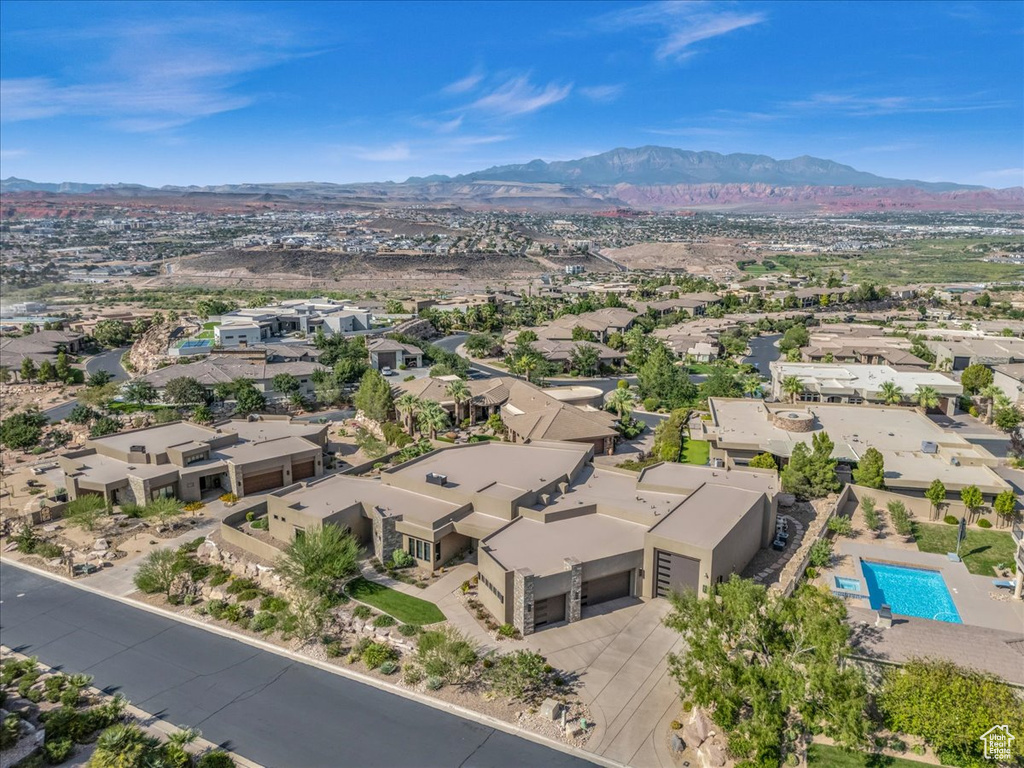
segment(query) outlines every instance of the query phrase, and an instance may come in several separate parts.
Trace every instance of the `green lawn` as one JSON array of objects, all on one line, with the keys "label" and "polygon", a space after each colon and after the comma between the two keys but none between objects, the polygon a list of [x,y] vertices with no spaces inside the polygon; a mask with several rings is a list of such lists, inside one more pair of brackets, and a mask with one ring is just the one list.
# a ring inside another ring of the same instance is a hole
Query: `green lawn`
[{"label": "green lawn", "polygon": [[[219,326],[221,324],[218,322],[213,321],[204,323],[202,327],[206,331],[212,331],[214,328]],[[212,338],[212,332],[211,335]]]},{"label": "green lawn", "polygon": [[391,615],[404,624],[421,625],[443,621],[445,617],[434,603],[402,593],[390,588],[359,577],[347,584],[346,590],[352,597]]},{"label": "green lawn", "polygon": [[709,458],[710,446],[708,441],[690,439],[686,439],[684,445],[683,450],[682,463],[698,465],[707,465]]},{"label": "green lawn", "polygon": [[[1000,563],[1012,563],[1014,559],[1015,545],[1010,533],[1005,531],[968,529],[965,539],[961,546],[961,558],[972,574],[994,577],[995,573],[992,567]],[[917,523],[915,527],[917,546],[920,551],[943,554],[955,551],[958,526],[943,523],[937,524]]]},{"label": "green lawn", "polygon": [[811,744],[808,753],[808,765],[812,767],[825,768],[917,768],[926,764],[920,761],[890,757],[878,754],[867,754],[859,752],[848,752],[836,747],[819,744]]}]

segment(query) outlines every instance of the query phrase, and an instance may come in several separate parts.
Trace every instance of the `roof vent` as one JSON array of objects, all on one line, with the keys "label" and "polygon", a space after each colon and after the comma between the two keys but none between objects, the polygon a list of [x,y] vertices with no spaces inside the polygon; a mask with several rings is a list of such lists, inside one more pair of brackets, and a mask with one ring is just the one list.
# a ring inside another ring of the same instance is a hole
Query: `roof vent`
[{"label": "roof vent", "polygon": [[146,451],[145,445],[131,445],[129,451],[135,453],[145,453]]},{"label": "roof vent", "polygon": [[954,466],[960,466],[960,462],[958,458],[956,457],[951,457],[951,465]]},{"label": "roof vent", "polygon": [[926,454],[936,454],[938,451],[938,447],[937,443],[930,441],[922,441],[921,446],[921,451]]},{"label": "roof vent", "polygon": [[433,484],[444,487],[447,483],[447,475],[431,472],[426,474],[426,483]]}]

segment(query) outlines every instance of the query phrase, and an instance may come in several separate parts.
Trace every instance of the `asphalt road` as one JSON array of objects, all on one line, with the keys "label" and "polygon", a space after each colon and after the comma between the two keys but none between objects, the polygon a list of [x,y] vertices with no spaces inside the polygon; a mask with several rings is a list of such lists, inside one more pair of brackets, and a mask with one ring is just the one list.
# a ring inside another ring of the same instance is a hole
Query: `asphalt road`
[{"label": "asphalt road", "polygon": [[782,334],[771,334],[751,338],[749,344],[751,354],[743,358],[742,362],[754,365],[763,376],[770,376],[769,363],[776,360],[781,356],[781,352],[775,344],[782,336]]},{"label": "asphalt road", "polygon": [[486,726],[179,622],[4,564],[0,566],[0,642],[68,672],[91,674],[102,689],[123,694],[135,705],[171,723],[199,727],[205,737],[265,766],[294,768],[387,766],[498,768],[525,766],[582,767],[591,763]]},{"label": "asphalt road", "polygon": [[[111,374],[115,382],[127,380],[128,375],[121,365],[120,360],[129,347],[123,347],[107,351],[86,359],[84,368],[86,377],[100,370],[104,370]],[[65,420],[77,403],[77,401],[73,399],[42,411],[52,423]]]}]

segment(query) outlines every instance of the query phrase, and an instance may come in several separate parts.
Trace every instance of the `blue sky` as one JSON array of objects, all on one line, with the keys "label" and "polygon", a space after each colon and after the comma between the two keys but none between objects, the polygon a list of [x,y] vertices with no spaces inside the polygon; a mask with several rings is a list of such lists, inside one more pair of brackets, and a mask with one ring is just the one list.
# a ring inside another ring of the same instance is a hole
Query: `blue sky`
[{"label": "blue sky", "polygon": [[467,172],[496,164],[581,157],[621,146],[656,144],[699,150],[760,153],[783,159],[809,153],[887,176],[1006,186],[1024,184],[1024,4],[1017,2],[928,2],[432,3],[193,3],[11,2],[0,2],[0,173],[44,181],[135,182],[156,185],[316,180],[342,182],[404,179],[411,175]]}]

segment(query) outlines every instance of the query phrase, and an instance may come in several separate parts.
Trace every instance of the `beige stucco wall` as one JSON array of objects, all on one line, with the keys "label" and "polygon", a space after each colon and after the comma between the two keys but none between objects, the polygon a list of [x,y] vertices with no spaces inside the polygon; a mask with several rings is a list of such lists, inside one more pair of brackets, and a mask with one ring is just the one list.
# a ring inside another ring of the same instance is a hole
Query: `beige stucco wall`
[{"label": "beige stucco wall", "polygon": [[713,550],[711,566],[711,582],[716,583],[720,576],[724,582],[731,573],[739,573],[743,570],[761,547],[762,533],[762,520],[765,514],[764,499],[760,499],[751,506],[741,519]]},{"label": "beige stucco wall", "polygon": [[478,572],[485,577],[502,592],[504,599],[504,604],[483,584],[478,585],[478,598],[485,608],[502,623],[512,623],[513,593],[512,572],[506,570],[488,553],[480,549],[478,553]]}]

